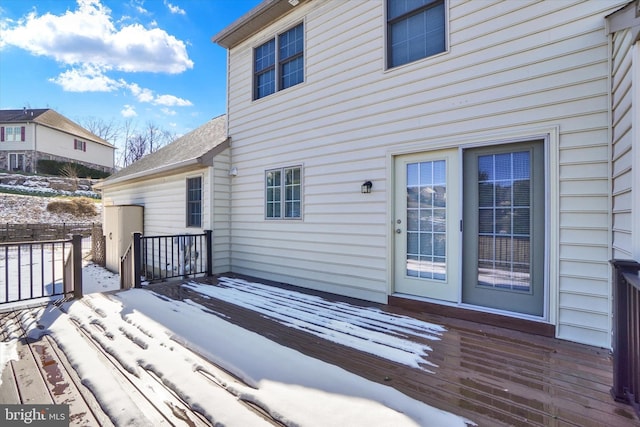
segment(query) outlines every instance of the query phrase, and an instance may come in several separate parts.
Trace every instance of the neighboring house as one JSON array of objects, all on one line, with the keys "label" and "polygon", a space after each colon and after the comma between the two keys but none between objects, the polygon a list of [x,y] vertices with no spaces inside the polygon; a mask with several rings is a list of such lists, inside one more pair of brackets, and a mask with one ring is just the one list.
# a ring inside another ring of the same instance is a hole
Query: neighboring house
[{"label": "neighboring house", "polygon": [[[230,211],[216,211],[217,201],[205,208],[206,215],[220,216],[222,227],[230,227],[229,271],[384,303],[403,304],[483,322],[498,323],[578,342],[610,348],[612,321],[612,257],[640,259],[639,182],[640,77],[638,1],[474,1],[266,0],[212,38],[228,50],[228,134],[233,138],[220,177],[230,164],[238,170],[230,185]],[[154,178],[175,191],[162,197],[166,207],[184,198],[186,173],[169,185],[170,176]],[[184,223],[183,210],[163,208],[155,213],[157,223]],[[222,191],[224,206],[229,193]]]},{"label": "neighboring house", "polygon": [[98,170],[106,172],[113,172],[114,166],[115,146],[85,129],[52,109],[25,109],[19,110],[0,110],[0,169],[15,171],[37,172],[37,160],[52,160],[77,163]]},{"label": "neighboring house", "polygon": [[205,230],[213,230],[214,273],[229,272],[229,193],[229,142],[226,131],[226,115],[213,119],[200,127],[115,173],[93,187],[102,191],[104,207],[135,205],[143,206],[143,233],[151,236],[185,234],[200,234]]}]

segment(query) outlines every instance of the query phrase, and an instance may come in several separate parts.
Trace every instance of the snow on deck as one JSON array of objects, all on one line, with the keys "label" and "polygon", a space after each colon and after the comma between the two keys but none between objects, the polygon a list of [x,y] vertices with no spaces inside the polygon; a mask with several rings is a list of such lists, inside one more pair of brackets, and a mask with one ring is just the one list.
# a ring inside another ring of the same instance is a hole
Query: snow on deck
[{"label": "snow on deck", "polygon": [[[283,424],[301,426],[347,425],[354,426],[464,426],[468,422],[464,418],[432,407],[383,384],[370,381],[336,366],[308,356],[247,330],[211,313],[197,302],[172,300],[146,290],[134,289],[114,294],[88,294],[82,300],[68,302],[56,307],[26,309],[28,314],[20,318],[30,320],[21,325],[33,341],[45,336],[53,338],[86,386],[90,389],[104,411],[115,425],[183,425],[205,423],[234,426]],[[413,346],[401,338],[404,328],[421,331],[429,339],[437,339],[445,330],[439,326],[337,302],[333,303],[301,295],[287,304],[279,320],[322,337],[367,351],[395,348],[399,353],[385,351],[385,356],[413,365],[429,351],[427,346]],[[284,305],[283,296],[251,283],[252,291],[246,296],[254,311]],[[10,356],[0,366],[7,365],[14,355],[11,334],[0,330],[0,336],[10,337],[4,346]],[[250,284],[229,279],[223,282],[229,299],[233,288]],[[206,297],[213,287],[191,283],[186,286]],[[387,327],[389,337],[383,337]]]}]

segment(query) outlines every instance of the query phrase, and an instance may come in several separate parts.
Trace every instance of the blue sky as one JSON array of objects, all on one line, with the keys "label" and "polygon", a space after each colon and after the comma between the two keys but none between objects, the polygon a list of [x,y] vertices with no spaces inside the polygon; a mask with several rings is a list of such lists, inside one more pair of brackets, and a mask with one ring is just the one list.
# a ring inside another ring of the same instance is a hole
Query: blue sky
[{"label": "blue sky", "polygon": [[134,127],[143,128],[150,122],[178,136],[196,128],[215,116],[226,113],[226,50],[210,41],[214,35],[258,4],[259,0],[1,0],[0,5],[0,109],[50,108],[79,123],[96,118],[121,124],[128,120]]}]

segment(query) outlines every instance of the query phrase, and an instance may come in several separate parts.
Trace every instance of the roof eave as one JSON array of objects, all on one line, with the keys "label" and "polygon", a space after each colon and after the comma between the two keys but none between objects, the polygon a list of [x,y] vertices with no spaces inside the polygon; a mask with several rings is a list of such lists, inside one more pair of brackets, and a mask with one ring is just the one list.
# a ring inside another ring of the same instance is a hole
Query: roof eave
[{"label": "roof eave", "polygon": [[160,167],[122,176],[111,180],[108,178],[104,181],[94,184],[94,188],[101,190],[105,188],[127,183],[151,178],[157,175],[160,175],[182,169],[186,169],[200,167],[205,167],[208,165],[203,165],[197,157],[180,162],[166,165]]},{"label": "roof eave", "polygon": [[178,170],[187,169],[193,169],[213,166],[213,158],[230,146],[230,137],[226,139],[207,152],[195,158],[188,159],[183,161],[162,166],[126,175],[112,179],[107,179],[98,183],[94,184],[94,187],[101,190],[104,188],[147,179],[170,172],[174,172]]},{"label": "roof eave", "polygon": [[225,48],[229,49],[237,45],[262,29],[291,11],[300,4],[310,0],[299,0],[295,6],[287,0],[265,0],[211,38],[213,42]]}]

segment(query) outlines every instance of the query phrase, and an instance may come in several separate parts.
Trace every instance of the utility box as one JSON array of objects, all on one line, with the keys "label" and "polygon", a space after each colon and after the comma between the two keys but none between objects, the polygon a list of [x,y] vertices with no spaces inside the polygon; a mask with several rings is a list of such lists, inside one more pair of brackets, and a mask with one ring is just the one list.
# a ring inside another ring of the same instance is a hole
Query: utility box
[{"label": "utility box", "polygon": [[105,264],[106,268],[111,271],[119,274],[120,264],[121,258],[132,243],[133,239],[132,234],[136,232],[143,233],[143,206],[135,205],[116,205],[104,207],[104,230],[106,251]]}]

